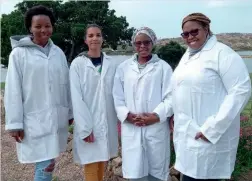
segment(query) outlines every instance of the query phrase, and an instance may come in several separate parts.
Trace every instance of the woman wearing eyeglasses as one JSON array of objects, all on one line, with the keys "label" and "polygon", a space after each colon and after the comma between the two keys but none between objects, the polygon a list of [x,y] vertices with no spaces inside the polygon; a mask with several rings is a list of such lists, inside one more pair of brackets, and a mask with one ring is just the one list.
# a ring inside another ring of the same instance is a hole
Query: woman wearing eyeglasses
[{"label": "woman wearing eyeglasses", "polygon": [[114,81],[113,94],[117,115],[122,124],[121,132],[122,148],[122,169],[124,178],[140,181],[156,181],[167,180],[169,175],[170,152],[169,145],[169,125],[166,118],[172,116],[171,103],[171,97],[170,80],[172,73],[171,67],[163,60],[159,59],[157,55],[151,53],[153,46],[156,42],[156,34],[146,26],[135,31],[132,38],[133,45],[137,53],[127,60],[120,64],[117,69]]},{"label": "woman wearing eyeglasses", "polygon": [[210,30],[210,19],[201,13],[193,13],[184,18],[182,24],[183,33],[181,34],[188,48],[174,72],[172,80],[173,92],[174,130],[174,142],[176,153],[176,159],[175,168],[179,171],[183,173],[183,181],[213,180],[230,179],[232,173],[234,168],[239,139],[240,119],[240,114],[243,108],[246,104],[251,94],[251,84],[249,75],[246,67],[241,57],[229,47],[217,41],[216,36],[214,36]]}]

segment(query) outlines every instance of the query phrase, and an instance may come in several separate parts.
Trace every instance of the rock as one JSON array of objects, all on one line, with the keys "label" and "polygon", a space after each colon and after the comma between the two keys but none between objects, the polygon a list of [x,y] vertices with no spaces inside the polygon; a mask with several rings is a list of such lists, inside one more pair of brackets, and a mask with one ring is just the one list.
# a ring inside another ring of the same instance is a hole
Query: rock
[{"label": "rock", "polygon": [[113,171],[111,170],[113,169],[112,162],[108,162],[107,166],[107,170],[109,171]]},{"label": "rock", "polygon": [[67,142],[70,143],[68,142],[72,141],[73,137],[73,134],[72,134],[68,132],[68,138]]},{"label": "rock", "polygon": [[171,181],[180,181],[176,178],[178,177],[172,176]]},{"label": "rock", "polygon": [[122,158],[120,157],[118,157],[112,160],[112,166],[114,167],[118,167],[122,165]]},{"label": "rock", "polygon": [[127,181],[129,180],[119,177],[117,177],[117,181]]},{"label": "rock", "polygon": [[170,175],[173,176],[179,176],[180,174],[180,172],[175,169],[173,165],[170,169]]},{"label": "rock", "polygon": [[70,153],[72,150],[72,141],[74,140],[70,140],[67,145],[67,147],[66,151]]},{"label": "rock", "polygon": [[170,174],[169,177],[167,181],[172,181],[172,178]]},{"label": "rock", "polygon": [[116,167],[118,168],[113,167],[113,172],[115,176],[123,177],[122,172],[122,167]]}]

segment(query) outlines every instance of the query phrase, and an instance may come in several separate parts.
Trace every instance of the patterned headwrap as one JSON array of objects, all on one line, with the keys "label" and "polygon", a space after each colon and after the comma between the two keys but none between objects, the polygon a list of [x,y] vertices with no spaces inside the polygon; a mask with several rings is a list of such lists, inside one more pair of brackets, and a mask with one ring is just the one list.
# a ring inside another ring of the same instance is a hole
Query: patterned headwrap
[{"label": "patterned headwrap", "polygon": [[148,38],[149,36],[151,40],[153,45],[155,45],[157,41],[157,38],[155,32],[151,29],[147,27],[142,27],[138,29],[133,33],[132,38],[132,44],[134,45],[135,40],[137,35],[142,34],[144,34],[148,36]]},{"label": "patterned headwrap", "polygon": [[190,21],[198,21],[203,23],[207,25],[208,25],[212,22],[211,21],[208,17],[201,13],[193,13],[191,14],[190,14],[183,19],[182,23],[182,27],[183,29],[183,25],[187,22]]},{"label": "patterned headwrap", "polygon": [[182,29],[184,25],[184,24],[189,21],[197,21],[203,23],[208,26],[209,34],[211,36],[213,34],[211,30],[210,31],[210,26],[211,20],[205,15],[201,13],[194,13],[190,14],[183,19],[182,24]]}]

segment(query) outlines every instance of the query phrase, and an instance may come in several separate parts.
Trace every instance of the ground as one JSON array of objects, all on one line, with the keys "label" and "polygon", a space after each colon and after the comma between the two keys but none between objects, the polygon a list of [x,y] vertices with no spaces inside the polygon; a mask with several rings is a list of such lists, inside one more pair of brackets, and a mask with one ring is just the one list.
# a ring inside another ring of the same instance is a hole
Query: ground
[{"label": "ground", "polygon": [[[33,179],[34,164],[20,164],[17,159],[16,152],[15,143],[13,139],[4,131],[4,126],[5,125],[1,124],[1,147],[2,145],[1,152],[1,181],[32,181]],[[59,180],[62,181],[81,181],[83,180],[81,167],[73,163],[72,154],[67,152],[63,154],[62,154],[58,160],[55,171],[55,174],[54,174],[56,178],[60,178]]]}]

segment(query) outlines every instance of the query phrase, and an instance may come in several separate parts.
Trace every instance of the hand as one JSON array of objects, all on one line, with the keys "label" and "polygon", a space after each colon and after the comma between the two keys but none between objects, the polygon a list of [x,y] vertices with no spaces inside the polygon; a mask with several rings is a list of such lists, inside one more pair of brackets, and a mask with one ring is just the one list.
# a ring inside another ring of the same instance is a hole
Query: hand
[{"label": "hand", "polygon": [[134,119],[135,123],[134,121],[134,125],[141,127],[142,126],[146,126],[146,124],[144,122],[143,115],[139,114],[141,115],[137,115]]},{"label": "hand", "polygon": [[93,131],[89,136],[83,139],[85,142],[89,143],[93,143],[94,142],[94,138]]},{"label": "hand", "polygon": [[160,120],[158,116],[154,113],[144,113],[142,114],[135,119],[136,121],[135,125],[140,126],[146,126],[154,124],[158,122],[160,122]]},{"label": "hand", "polygon": [[73,124],[74,120],[74,118],[71,119],[67,122],[69,122],[69,126]]},{"label": "hand", "polygon": [[11,137],[15,138],[16,142],[21,143],[24,138],[24,130],[13,130],[8,133],[12,136]]},{"label": "hand", "polygon": [[136,120],[135,117],[136,119],[137,115],[129,112],[127,118],[126,119],[129,123],[134,124],[135,124]]},{"label": "hand", "polygon": [[200,138],[205,141],[208,142],[210,141],[204,136],[202,132],[198,132],[195,137],[196,141],[197,140]]},{"label": "hand", "polygon": [[172,132],[174,131],[174,115],[172,116],[171,117],[169,121],[169,125],[171,133]]}]

